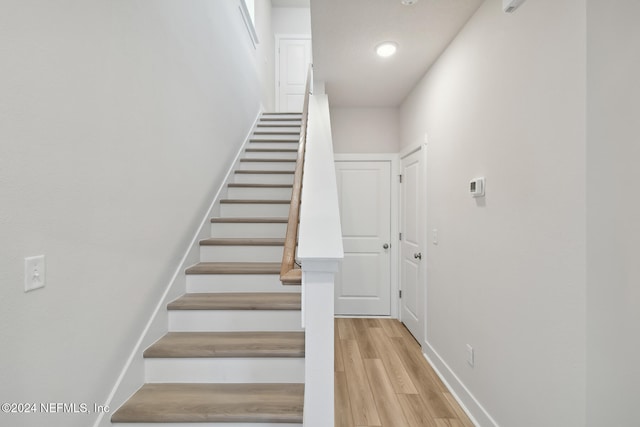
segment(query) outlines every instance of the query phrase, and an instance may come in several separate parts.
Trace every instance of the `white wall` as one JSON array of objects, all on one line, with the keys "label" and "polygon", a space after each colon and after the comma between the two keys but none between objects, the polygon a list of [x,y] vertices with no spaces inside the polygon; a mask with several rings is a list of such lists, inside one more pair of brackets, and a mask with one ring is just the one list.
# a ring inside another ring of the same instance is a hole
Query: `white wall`
[{"label": "white wall", "polygon": [[350,108],[332,107],[330,111],[332,126],[334,152],[339,153],[397,153],[399,149],[399,113],[397,108],[364,108],[356,107]]},{"label": "white wall", "polygon": [[[433,357],[483,425],[491,425],[490,416],[501,426],[583,426],[585,422],[585,108],[586,15],[583,0],[542,0],[526,2],[515,14],[503,14],[500,0],[487,0],[401,106],[401,148],[421,143],[428,132],[428,198],[427,229],[439,229],[439,245],[428,245],[427,338],[424,349]],[[485,175],[487,196],[477,201],[468,195],[469,179]],[[475,347],[475,368],[466,363],[466,343]],[[461,384],[478,400],[472,403]],[[483,415],[477,403],[489,413]]]},{"label": "white wall", "polygon": [[[254,56],[236,1],[115,1],[4,0],[0,22],[0,243],[0,402],[65,402],[104,403],[153,309],[158,301],[262,103]],[[0,426],[91,426],[95,415],[0,415]],[[47,256],[47,288],[28,293],[23,292],[23,257],[40,254]]]},{"label": "white wall", "polygon": [[255,3],[255,12],[256,20],[255,27],[259,42],[256,48],[255,54],[256,66],[259,71],[260,80],[260,84],[262,91],[263,107],[264,111],[275,111],[275,88],[274,84],[275,78],[275,58],[274,35],[272,27],[272,11],[271,0],[262,0]]},{"label": "white wall", "polygon": [[298,7],[300,8],[288,7],[274,7],[272,11],[272,26],[274,34],[294,34],[301,35],[306,34],[311,35],[311,29],[310,8]]},{"label": "white wall", "polygon": [[638,261],[640,250],[640,205],[637,188],[640,153],[638,138],[640,131],[640,88],[637,82],[640,71],[639,28],[640,3],[633,0],[600,1],[587,0],[587,40],[588,52],[587,81],[588,117],[587,138],[587,345],[587,426],[594,427],[607,425],[628,427],[638,425],[637,405],[640,374],[638,359],[640,352],[640,265]]}]

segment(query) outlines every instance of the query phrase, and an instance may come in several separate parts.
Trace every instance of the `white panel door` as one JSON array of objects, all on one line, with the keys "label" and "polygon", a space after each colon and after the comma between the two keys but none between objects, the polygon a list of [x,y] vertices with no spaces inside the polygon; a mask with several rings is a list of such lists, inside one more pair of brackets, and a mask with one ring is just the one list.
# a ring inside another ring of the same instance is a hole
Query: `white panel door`
[{"label": "white panel door", "polygon": [[425,218],[422,206],[425,197],[423,181],[423,174],[422,149],[402,158],[401,166],[402,170],[400,229],[402,236],[400,243],[400,286],[402,294],[400,306],[400,314],[401,320],[420,343],[424,340],[423,332],[425,303],[424,272],[426,260],[423,251],[423,225]]},{"label": "white panel door", "polygon": [[345,256],[336,278],[335,299],[336,297],[335,313],[341,315],[390,315],[391,287],[390,215],[391,207],[391,166],[389,161],[336,161],[336,170],[344,249]]},{"label": "white panel door", "polygon": [[303,108],[304,96],[308,67],[311,62],[311,39],[298,39],[280,38],[278,46],[278,67],[277,108],[279,112],[301,112]]}]

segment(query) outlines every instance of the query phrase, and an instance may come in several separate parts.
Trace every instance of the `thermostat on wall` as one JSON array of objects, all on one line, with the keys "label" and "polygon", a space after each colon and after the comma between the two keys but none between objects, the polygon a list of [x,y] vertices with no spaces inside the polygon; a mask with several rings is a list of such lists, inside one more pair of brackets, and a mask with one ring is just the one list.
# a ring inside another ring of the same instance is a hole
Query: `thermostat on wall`
[{"label": "thermostat on wall", "polygon": [[470,194],[474,197],[481,197],[485,195],[485,178],[483,177],[478,177],[480,178],[475,178],[470,181],[470,187],[469,185]]}]

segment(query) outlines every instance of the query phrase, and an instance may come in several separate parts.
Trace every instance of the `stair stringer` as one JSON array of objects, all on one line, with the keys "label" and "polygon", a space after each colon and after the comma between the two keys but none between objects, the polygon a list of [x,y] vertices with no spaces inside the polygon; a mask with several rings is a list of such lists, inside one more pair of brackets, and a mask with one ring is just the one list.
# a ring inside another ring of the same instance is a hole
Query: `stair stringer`
[{"label": "stair stringer", "polygon": [[[177,266],[164,291],[148,320],[113,387],[103,404],[112,411],[99,413],[93,427],[112,427],[111,419],[111,412],[118,408],[145,383],[145,364],[143,356],[144,350],[168,332],[168,313],[166,309],[167,304],[182,295],[186,292],[186,277],[184,273],[185,269],[199,261],[200,253],[200,240],[210,237],[211,217],[219,211],[219,201],[226,196],[228,184],[233,182],[235,171],[238,167],[243,154],[249,143],[263,113],[262,107],[258,112],[251,127],[247,133],[235,156],[234,160],[228,169],[224,179],[218,188],[214,197],[187,248],[180,262]],[[137,426],[143,427],[141,423]]]}]

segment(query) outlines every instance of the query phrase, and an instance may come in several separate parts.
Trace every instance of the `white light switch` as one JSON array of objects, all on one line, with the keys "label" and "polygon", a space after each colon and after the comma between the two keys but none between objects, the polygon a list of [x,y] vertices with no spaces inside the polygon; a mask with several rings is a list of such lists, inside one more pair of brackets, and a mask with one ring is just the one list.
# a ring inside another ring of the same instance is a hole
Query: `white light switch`
[{"label": "white light switch", "polygon": [[24,287],[26,292],[44,287],[46,282],[46,269],[45,258],[44,254],[39,256],[29,257],[25,258],[24,267],[25,265],[25,272]]},{"label": "white light switch", "polygon": [[433,245],[438,245],[438,229],[435,229],[435,227],[432,231],[432,241]]}]

